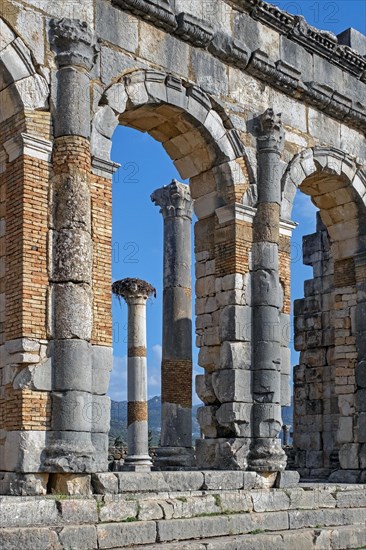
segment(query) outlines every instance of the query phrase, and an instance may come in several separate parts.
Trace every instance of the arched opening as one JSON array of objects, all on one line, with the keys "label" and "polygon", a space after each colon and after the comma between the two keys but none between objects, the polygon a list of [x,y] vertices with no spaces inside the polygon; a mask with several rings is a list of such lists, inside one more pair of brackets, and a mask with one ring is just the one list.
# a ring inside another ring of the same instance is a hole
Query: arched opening
[{"label": "arched opening", "polygon": [[296,466],[304,477],[327,477],[339,468],[356,471],[360,468],[360,428],[363,424],[362,410],[359,406],[359,388],[354,374],[362,357],[359,335],[363,332],[364,318],[361,312],[364,299],[359,286],[365,239],[364,177],[358,166],[340,153],[328,156],[324,150],[315,149],[313,154],[307,152],[305,164],[291,165],[287,173],[283,206],[286,211],[286,192],[288,200],[296,180],[296,176],[289,177],[292,170],[298,177],[299,190],[310,196],[315,206],[319,208],[316,231],[303,239],[303,262],[314,270],[312,278],[304,283],[304,297],[294,303],[295,348],[300,354],[299,363],[294,372],[294,410],[295,414],[294,443],[296,454]]},{"label": "arched opening", "polygon": [[[210,99],[200,90],[172,77],[159,73],[138,71],[126,77],[118,84],[113,85],[105,94],[95,118],[92,134],[92,154],[109,155],[111,137],[118,124],[147,133],[164,147],[179,174],[180,181],[189,180],[190,194],[195,201],[194,208],[197,219],[194,230],[195,235],[196,269],[197,276],[196,299],[202,304],[210,298],[214,300],[215,290],[214,278],[215,246],[214,234],[216,209],[225,204],[227,196],[232,197],[236,192],[242,194],[246,181],[242,168],[244,164],[235,135],[228,120],[224,121],[212,106]],[[191,384],[192,373],[187,374],[187,365],[178,364],[178,376],[166,391],[170,395],[163,402],[176,404],[183,387],[186,394]],[[220,344],[218,325],[220,315],[216,315],[217,327],[212,327],[208,338],[198,335],[197,344],[200,349],[215,353],[215,362],[220,360],[219,352]],[[178,419],[175,425],[184,425],[184,421],[179,420],[183,410],[192,406],[182,404],[175,408],[171,416]],[[133,180],[135,167],[130,165],[129,175]],[[159,176],[158,187],[168,183]],[[200,354],[199,362],[204,368],[203,359],[205,354]],[[137,252],[137,246],[131,245],[131,252]],[[178,357],[175,363],[185,363]],[[181,368],[185,371],[185,375],[179,374]],[[187,396],[182,398],[184,403],[188,402]],[[162,235],[161,224],[158,235]],[[192,400],[192,390],[188,398]]]}]

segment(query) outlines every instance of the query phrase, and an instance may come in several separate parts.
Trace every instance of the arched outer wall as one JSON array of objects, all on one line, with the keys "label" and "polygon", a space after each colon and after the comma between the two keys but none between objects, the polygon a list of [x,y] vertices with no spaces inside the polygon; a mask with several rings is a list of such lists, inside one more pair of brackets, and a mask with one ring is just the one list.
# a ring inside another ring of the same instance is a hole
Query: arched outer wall
[{"label": "arched outer wall", "polygon": [[[92,95],[93,115],[97,110],[103,93],[112,84],[137,69],[157,69],[198,85],[212,98],[214,107],[224,119],[228,116],[227,126],[236,128],[246,149],[246,156],[249,160],[248,173],[236,188],[244,191],[249,181],[255,184],[256,174],[256,139],[254,133],[253,118],[271,106],[277,113],[282,111],[286,134],[286,143],[281,162],[284,171],[295,154],[319,144],[340,149],[352,157],[365,158],[365,139],[361,130],[357,129],[354,117],[348,124],[333,118],[302,100],[298,100],[266,83],[262,68],[255,74],[241,70],[222,61],[218,57],[194,45],[194,41],[205,39],[211,30],[198,31],[195,21],[186,41],[167,31],[114,7],[106,0],[87,0],[81,5],[73,3],[61,7],[54,3],[35,0],[13,3],[9,0],[4,0],[2,16],[24,40],[31,50],[35,61],[51,85],[51,103],[55,98],[54,63],[48,39],[50,17],[69,16],[87,21],[99,37],[100,53],[92,73]],[[302,82],[315,82],[338,88],[341,104],[345,96],[351,96],[355,105],[364,98],[365,84],[354,76],[289,40],[273,29],[234,9],[225,2],[212,2],[204,12],[200,1],[182,2],[176,0],[174,4],[176,12],[185,11],[238,39],[251,41],[247,45],[250,52],[261,48],[273,62],[281,61],[296,66],[302,73]],[[92,341],[101,357],[111,345],[110,292],[109,280],[105,275],[110,267],[111,209],[111,185],[109,172],[113,171],[113,166],[98,163],[98,159],[107,160],[102,150],[95,160],[91,183],[93,218],[94,262],[94,328]],[[233,253],[234,264],[224,269],[242,274],[248,270],[248,263],[242,260],[251,246],[250,223],[239,208],[235,208],[230,215],[235,222],[230,230],[225,227],[227,212],[221,211],[222,231],[230,241],[236,240]],[[285,301],[285,314],[289,313],[288,277],[289,271],[289,237],[284,230],[281,243],[282,267],[281,279],[287,282]],[[44,115],[33,114],[34,125],[31,133],[44,138],[49,135],[49,119]],[[213,211],[206,216],[202,214],[202,232],[209,230],[220,232],[214,226]],[[34,334],[25,326],[22,336],[45,337],[43,325]],[[250,205],[255,192],[254,184],[243,202]],[[214,334],[211,347],[216,358],[219,348]],[[240,194],[234,193],[225,200],[240,202]],[[225,246],[225,236],[222,243],[217,238],[217,255]],[[46,277],[46,266],[42,264],[42,276]],[[359,127],[364,127],[364,120],[360,115]],[[21,3],[28,9],[22,12],[20,8]]]}]

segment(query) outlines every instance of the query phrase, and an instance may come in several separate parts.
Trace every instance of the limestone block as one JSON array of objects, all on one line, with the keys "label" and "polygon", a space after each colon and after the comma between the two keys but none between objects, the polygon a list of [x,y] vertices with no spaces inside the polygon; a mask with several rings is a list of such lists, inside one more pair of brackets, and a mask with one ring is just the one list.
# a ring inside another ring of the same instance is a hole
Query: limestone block
[{"label": "limestone block", "polygon": [[117,113],[122,113],[125,111],[128,97],[124,83],[116,83],[109,88],[105,94],[105,96],[109,106]]},{"label": "limestone block", "polygon": [[212,375],[208,373],[204,375],[196,375],[196,392],[199,398],[207,405],[213,404],[217,402],[217,398],[214,392],[212,384]]},{"label": "limestone block", "polygon": [[108,391],[110,376],[113,366],[113,349],[109,347],[92,345],[92,393],[101,395],[105,395]]},{"label": "limestone block", "polygon": [[15,376],[13,383],[13,389],[32,389],[38,391],[51,391],[52,387],[52,361],[50,357],[46,360],[36,365],[30,365],[20,370],[19,374]]},{"label": "limestone block", "polygon": [[252,322],[252,309],[248,306],[236,306],[230,305],[223,308],[220,317],[220,333],[221,341],[250,341]]},{"label": "limestone block", "polygon": [[54,298],[55,308],[57,315],[54,320],[54,329],[56,338],[64,339],[77,338],[90,341],[93,323],[92,294],[89,285],[68,283],[66,284],[58,284],[54,285]]},{"label": "limestone block", "polygon": [[229,369],[227,370],[223,370],[213,373],[212,380],[214,390],[216,395],[221,403],[229,403],[236,402],[249,403],[252,401],[251,388],[252,373],[248,370],[238,369]]},{"label": "limestone block", "polygon": [[93,525],[78,525],[76,526],[67,526],[63,527],[59,534],[59,538],[62,548],[71,550],[78,547],[83,548],[97,548],[97,536],[96,527]]},{"label": "limestone block", "polygon": [[243,489],[244,485],[243,472],[235,471],[206,471],[204,473],[205,481],[204,483],[206,490],[217,490],[226,491],[231,489],[236,490]]},{"label": "limestone block", "polygon": [[97,526],[98,542],[100,549],[104,549],[122,547],[131,547],[138,544],[148,544],[155,543],[156,539],[156,526],[155,522],[151,521],[149,522],[137,522],[117,524],[109,523],[101,524]]},{"label": "limestone block", "polygon": [[245,403],[225,403],[221,405],[216,414],[216,418],[219,425],[227,428],[238,437],[251,437],[251,430],[250,426],[252,405]]},{"label": "limestone block", "polygon": [[254,403],[252,415],[253,421],[253,432],[259,435],[256,435],[261,438],[277,438],[281,431],[282,427],[281,408],[279,405],[268,403]]},{"label": "limestone block", "polygon": [[[75,524],[80,523],[96,523],[98,520],[97,501],[93,499],[82,499],[71,498],[67,499],[60,499],[57,503],[59,512],[62,518],[62,523],[71,523]],[[70,486],[74,492],[76,485],[76,480],[75,477],[71,486],[70,480],[66,489],[70,490]],[[80,493],[77,492],[72,495],[78,496],[82,494],[85,496],[89,496],[90,483],[85,493]],[[78,489],[79,491],[81,487],[79,482]],[[89,480],[90,482],[90,476],[88,476]]]},{"label": "limestone block", "polygon": [[111,400],[108,396],[97,395],[93,395],[91,407],[84,410],[83,414],[91,421],[92,425],[92,431],[100,434],[103,433],[108,433],[110,428],[110,422]]},{"label": "limestone block", "polygon": [[[83,474],[69,474],[63,473],[61,474],[52,474],[50,481],[50,487],[51,493],[58,495],[83,496],[89,496],[92,494],[91,487],[91,476]],[[68,515],[72,521],[72,514],[69,507],[65,508],[65,519]],[[93,505],[93,511],[88,511],[95,519],[96,512],[96,504],[94,500]],[[80,506],[79,507],[80,512],[82,513],[82,507],[83,501],[79,501]],[[78,502],[74,500],[73,503]],[[70,508],[73,508],[72,504]]]},{"label": "limestone block", "polygon": [[91,432],[91,442],[94,449],[93,457],[95,465],[93,471],[100,472],[104,472],[108,470],[108,457],[109,439],[107,433],[101,433]]},{"label": "limestone block", "polygon": [[220,368],[225,370],[230,369],[241,369],[250,370],[252,361],[252,352],[251,347],[249,342],[223,342],[221,347],[220,360]]},{"label": "limestone block", "polygon": [[352,417],[341,417],[339,420],[339,427],[337,433],[337,442],[340,443],[351,443],[353,440],[353,421]]},{"label": "limestone block", "polygon": [[158,503],[151,500],[152,501],[140,501],[139,506],[138,519],[141,521],[146,521],[163,519],[164,515],[162,507]]},{"label": "limestone block", "polygon": [[[109,139],[111,139],[115,130],[118,125],[118,120],[114,112],[111,107],[106,105],[98,109],[94,116],[93,125],[99,134]],[[111,91],[108,92],[111,94]]]},{"label": "limestone block", "polygon": [[197,413],[197,420],[200,426],[202,432],[205,436],[209,438],[213,438],[217,437],[217,431],[218,423],[216,419],[216,412],[218,408],[217,406],[206,406],[198,408]]},{"label": "limestone block", "polygon": [[284,472],[278,472],[276,482],[276,488],[284,489],[296,487],[298,484],[300,480],[300,474],[296,471],[285,470]]},{"label": "limestone block", "polygon": [[62,175],[57,181],[55,186],[54,201],[54,211],[55,229],[59,231],[63,229],[79,228],[89,232],[91,231],[91,203],[88,183],[85,178],[80,175]]},{"label": "limestone block", "polygon": [[341,468],[346,470],[349,469],[359,469],[359,455],[360,445],[356,443],[351,443],[349,444],[343,444],[339,452],[339,457]]},{"label": "limestone block", "polygon": [[96,14],[95,18],[96,26],[96,32],[100,38],[125,50],[135,53],[138,45],[138,21],[135,17],[108,4],[107,4],[102,0],[98,0],[96,4]]},{"label": "limestone block", "polygon": [[366,389],[358,389],[358,391],[356,393],[356,409],[360,412],[366,412]]},{"label": "limestone block", "polygon": [[[93,494],[111,495],[118,494],[118,479],[114,473],[97,473],[92,475],[91,482],[92,484]],[[109,519],[106,520],[109,521]]]},{"label": "limestone block", "polygon": [[[107,86],[111,84],[115,80],[118,75],[122,75],[129,70],[138,69],[144,66],[144,64],[131,58],[126,54],[106,46],[101,47],[100,57],[101,79],[104,85]],[[146,103],[147,101],[147,94],[146,96]],[[144,102],[138,104],[144,104]],[[145,93],[146,95],[146,88]]]},{"label": "limestone block", "polygon": [[14,34],[8,26],[3,19],[1,19],[0,24],[0,51],[2,50],[15,39],[15,35]]},{"label": "limestone block", "polygon": [[208,372],[212,372],[217,369],[219,365],[220,355],[220,346],[213,346],[209,347],[202,347],[199,351],[198,360],[198,364],[202,367]]},{"label": "limestone block", "polygon": [[195,471],[178,472],[169,471],[165,472],[162,472],[164,480],[169,491],[176,491],[180,492],[185,491],[197,491],[202,489],[204,481],[204,473]]},{"label": "limestone block", "polygon": [[140,27],[139,51],[142,58],[155,63],[158,59],[160,67],[162,66],[169,72],[174,72],[174,67],[179,67],[179,74],[184,77],[188,77],[189,57],[189,49],[188,45],[159,29],[151,26],[141,20]]},{"label": "limestone block", "polygon": [[279,371],[281,367],[281,349],[277,342],[260,342],[255,345],[255,353],[257,364],[261,366],[262,369],[267,370],[272,370]]},{"label": "limestone block", "polygon": [[39,472],[42,466],[44,450],[46,446],[46,431],[7,431],[4,448],[4,463],[2,469],[11,471],[28,473],[29,472]]},{"label": "limestone block", "polygon": [[360,479],[360,474],[359,470],[338,470],[330,474],[329,479],[328,478],[329,483],[347,483],[352,484],[357,483]]},{"label": "limestone block", "polygon": [[196,454],[197,466],[204,469],[223,470],[245,470],[247,466],[247,457],[249,450],[251,440],[246,438],[238,438],[222,439],[205,439],[196,441]]},{"label": "limestone block", "polygon": [[272,243],[268,242],[261,242],[257,243],[255,242],[252,246],[252,265],[256,267],[259,271],[260,270],[278,271],[279,264],[278,259],[278,248],[277,244]]},{"label": "limestone block", "polygon": [[129,518],[137,518],[138,510],[138,500],[126,500],[125,496],[119,495],[106,495],[104,498],[104,506],[100,509],[99,513],[99,517],[101,522],[120,522],[125,521]]},{"label": "limestone block", "polygon": [[223,95],[227,95],[228,91],[228,77],[226,65],[209,54],[198,50],[193,50],[191,60],[194,77],[194,81],[207,92],[217,96]]},{"label": "limestone block", "polygon": [[90,344],[82,340],[54,340],[53,371],[53,389],[57,391],[77,390],[80,391],[91,392],[92,387],[91,368],[91,356],[92,350]]},{"label": "limestone block", "polygon": [[254,375],[253,380],[253,392],[254,398],[257,402],[270,403],[279,403],[281,396],[281,377],[276,371],[272,370],[261,370],[259,374]]},{"label": "limestone block", "polygon": [[267,342],[276,342],[280,343],[281,339],[280,315],[278,309],[274,307],[262,306],[256,306],[254,313],[254,333],[255,343]]},{"label": "limestone block", "polygon": [[290,375],[288,374],[281,374],[281,399],[280,397],[281,406],[290,406],[292,401],[292,389]]},{"label": "limestone block", "polygon": [[2,513],[0,519],[0,528],[23,527],[34,526],[35,522],[39,525],[54,525],[58,523],[58,513],[55,501],[50,499],[38,499],[33,497],[31,498],[14,498],[7,501],[6,506],[2,506]]},{"label": "limestone block", "polygon": [[24,474],[7,472],[0,474],[0,495],[23,496],[42,496],[47,494],[47,486],[49,475],[44,473],[32,474]]},{"label": "limestone block", "polygon": [[93,156],[109,161],[111,155],[112,141],[108,138],[99,133],[93,125],[91,136],[91,152]]},{"label": "limestone block", "polygon": [[57,102],[54,109],[55,129],[55,137],[70,135],[78,135],[87,138],[90,136],[90,115],[89,111],[90,99],[90,81],[88,75],[72,67],[68,67],[57,72],[56,78],[57,86]]},{"label": "limestone block", "polygon": [[20,38],[16,38],[12,43],[7,46],[1,51],[0,56],[1,61],[7,69],[6,73],[3,77],[5,86],[14,82],[26,78],[32,74],[33,70],[33,66],[29,51]]},{"label": "limestone block", "polygon": [[59,431],[90,432],[93,424],[92,409],[93,411],[92,394],[80,391],[64,392],[53,392],[52,397],[52,429]]},{"label": "limestone block", "polygon": [[267,305],[278,309],[281,305],[278,277],[277,273],[272,271],[258,270],[252,273],[252,293],[253,299],[252,306],[260,306]]}]

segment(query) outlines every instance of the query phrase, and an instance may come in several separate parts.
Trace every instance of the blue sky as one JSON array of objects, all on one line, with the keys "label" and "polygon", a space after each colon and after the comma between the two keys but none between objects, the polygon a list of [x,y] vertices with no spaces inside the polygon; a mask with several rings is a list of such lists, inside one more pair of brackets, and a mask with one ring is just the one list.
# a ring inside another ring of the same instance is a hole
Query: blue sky
[{"label": "blue sky", "polygon": [[[114,177],[113,188],[113,280],[134,277],[145,279],[157,288],[157,298],[149,301],[147,305],[148,383],[149,398],[160,394],[161,329],[162,321],[162,273],[163,251],[163,220],[158,208],[151,202],[150,195],[156,189],[171,182],[174,177],[182,181],[171,160],[161,145],[148,135],[126,127],[118,127],[113,138],[112,159],[122,165]],[[273,2],[290,12],[304,15],[310,24],[333,32],[337,34],[351,26],[366,34],[366,2],[362,0],[352,0],[335,2],[306,0],[299,2]],[[302,264],[301,250],[302,236],[315,232],[315,209],[309,198],[298,192],[293,211],[293,220],[299,223],[292,240],[292,299],[303,297],[303,281],[312,277],[312,270]],[[127,336],[127,307],[113,298],[114,354],[114,366],[111,378],[109,394],[115,400],[126,400]],[[194,361],[195,373],[203,373],[202,369],[197,366],[197,350],[194,346]],[[292,364],[297,365],[297,354],[293,351]]]}]

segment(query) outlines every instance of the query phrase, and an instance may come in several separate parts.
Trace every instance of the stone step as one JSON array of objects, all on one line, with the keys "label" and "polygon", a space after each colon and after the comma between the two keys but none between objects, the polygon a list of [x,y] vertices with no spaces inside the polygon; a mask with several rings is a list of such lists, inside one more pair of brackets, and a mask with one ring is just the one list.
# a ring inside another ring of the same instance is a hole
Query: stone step
[{"label": "stone step", "polygon": [[284,489],[248,490],[224,490],[220,488],[207,491],[173,491],[132,493],[73,497],[64,496],[34,497],[0,497],[0,550],[19,548],[32,550],[52,549],[105,550],[123,548],[162,548],[200,550],[231,550],[245,548],[269,550],[274,547],[294,550],[311,549],[342,550],[349,548],[360,548],[366,545],[366,487],[361,485],[320,485]]},{"label": "stone step", "polygon": [[151,545],[135,546],[133,550],[334,550],[357,549],[365,548],[366,542],[366,529],[362,526],[342,526],[335,528],[300,529],[293,532],[273,531],[269,533],[265,533],[258,531],[252,534],[209,538],[200,541],[192,540],[185,542],[159,543]]}]

